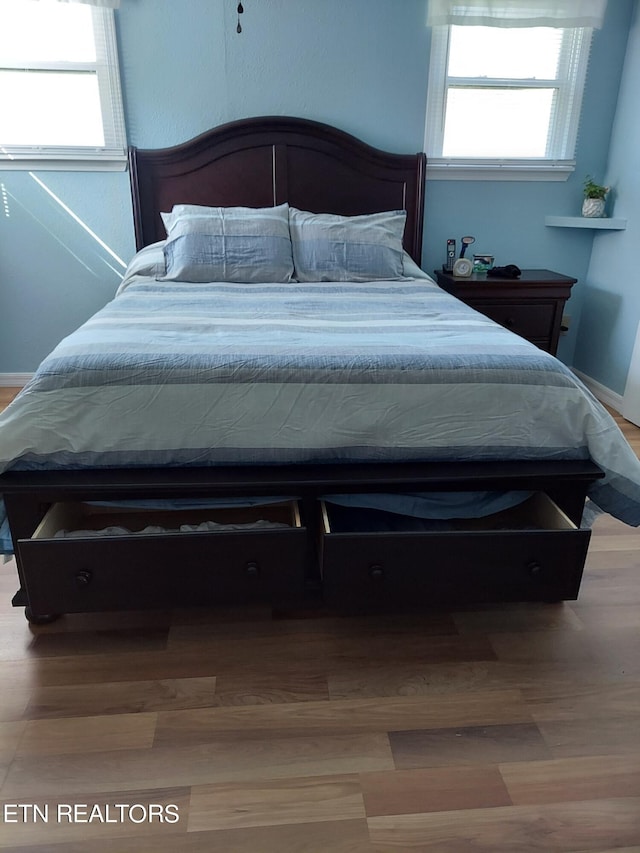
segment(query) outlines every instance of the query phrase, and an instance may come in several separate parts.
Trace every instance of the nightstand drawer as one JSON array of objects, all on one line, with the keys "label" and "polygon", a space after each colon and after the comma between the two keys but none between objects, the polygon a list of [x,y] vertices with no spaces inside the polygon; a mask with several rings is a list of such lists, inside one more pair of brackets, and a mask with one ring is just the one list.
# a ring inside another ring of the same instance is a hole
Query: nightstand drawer
[{"label": "nightstand drawer", "polygon": [[550,335],[553,325],[555,314],[555,303],[551,302],[546,303],[541,301],[529,302],[507,303],[485,302],[481,300],[474,300],[469,303],[475,308],[508,329],[528,339],[535,338],[546,339]]},{"label": "nightstand drawer", "polygon": [[436,280],[440,287],[465,303],[555,356],[559,339],[562,313],[576,279],[545,269],[525,269],[517,279],[511,279],[475,274],[468,278],[457,278],[450,273],[439,270],[434,271]]}]

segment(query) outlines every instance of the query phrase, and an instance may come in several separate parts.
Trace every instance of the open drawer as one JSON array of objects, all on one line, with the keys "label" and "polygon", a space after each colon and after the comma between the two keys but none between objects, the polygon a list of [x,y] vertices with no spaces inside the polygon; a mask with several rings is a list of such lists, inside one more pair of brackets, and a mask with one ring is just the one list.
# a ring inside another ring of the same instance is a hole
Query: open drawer
[{"label": "open drawer", "polygon": [[[31,538],[18,541],[18,551],[32,615],[116,609],[149,609],[158,607],[240,603],[250,600],[281,601],[300,597],[304,582],[306,532],[302,526],[296,500],[258,506],[188,510],[125,509],[81,503],[57,503],[52,505]],[[124,528],[129,531],[105,535],[105,528]]]},{"label": "open drawer", "polygon": [[362,511],[325,503],[321,503],[321,567],[325,600],[331,606],[353,608],[405,604],[421,606],[474,602],[576,599],[578,592],[590,536],[590,530],[578,529],[546,494],[537,493],[525,502],[511,509],[479,519],[455,519],[448,525],[449,529],[416,529],[416,519],[406,519],[406,530],[401,515],[393,519],[393,530],[376,530],[376,511]]}]

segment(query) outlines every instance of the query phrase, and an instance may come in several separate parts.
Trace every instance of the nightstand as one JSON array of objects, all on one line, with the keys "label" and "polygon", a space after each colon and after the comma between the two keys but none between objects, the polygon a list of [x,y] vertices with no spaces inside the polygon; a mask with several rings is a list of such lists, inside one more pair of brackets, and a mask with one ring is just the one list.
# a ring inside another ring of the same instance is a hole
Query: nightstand
[{"label": "nightstand", "polygon": [[441,287],[467,304],[514,332],[554,355],[557,351],[562,316],[565,303],[571,295],[571,289],[577,279],[544,269],[524,269],[518,279],[505,279],[488,277],[485,273],[475,274],[467,278],[459,278],[441,270],[435,270],[435,278]]}]

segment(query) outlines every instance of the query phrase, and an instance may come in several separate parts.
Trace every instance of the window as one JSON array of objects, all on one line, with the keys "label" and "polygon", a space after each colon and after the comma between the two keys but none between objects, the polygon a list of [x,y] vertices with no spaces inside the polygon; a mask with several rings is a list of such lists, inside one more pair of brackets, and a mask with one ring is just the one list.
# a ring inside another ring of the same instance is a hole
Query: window
[{"label": "window", "polygon": [[0,113],[0,168],[124,169],[126,164],[126,144],[117,57],[113,10],[76,3],[61,3],[54,0],[2,0],[0,7],[0,90],[2,94],[2,109]]},{"label": "window", "polygon": [[453,26],[433,27],[425,141],[430,177],[448,178],[529,179],[564,180],[572,170],[578,123],[592,33],[591,28]]}]

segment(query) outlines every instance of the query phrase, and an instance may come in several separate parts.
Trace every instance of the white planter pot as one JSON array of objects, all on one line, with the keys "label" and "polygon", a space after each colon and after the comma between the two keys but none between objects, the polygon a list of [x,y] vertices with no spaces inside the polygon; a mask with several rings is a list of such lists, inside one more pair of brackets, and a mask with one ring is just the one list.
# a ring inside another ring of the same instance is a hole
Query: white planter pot
[{"label": "white planter pot", "polygon": [[582,211],[582,216],[590,218],[600,218],[604,216],[605,204],[605,199],[598,199],[586,198],[583,200]]}]

